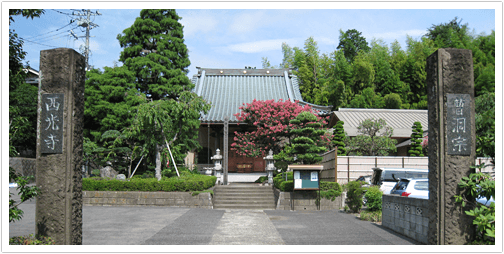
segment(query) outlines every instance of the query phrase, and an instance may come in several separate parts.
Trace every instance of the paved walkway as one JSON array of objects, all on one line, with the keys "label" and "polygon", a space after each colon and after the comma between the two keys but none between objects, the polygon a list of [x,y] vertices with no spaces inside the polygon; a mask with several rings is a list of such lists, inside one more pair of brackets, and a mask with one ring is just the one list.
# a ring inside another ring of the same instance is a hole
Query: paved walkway
[{"label": "paved walkway", "polygon": [[[115,207],[83,206],[83,245],[410,245],[419,243],[395,233],[376,224],[360,220],[351,215],[336,210],[324,211],[294,211],[272,210],[224,210],[193,208],[155,207]],[[9,224],[9,236],[13,236],[33,234],[35,226],[35,205],[33,201],[20,207],[25,213],[21,221]]]}]

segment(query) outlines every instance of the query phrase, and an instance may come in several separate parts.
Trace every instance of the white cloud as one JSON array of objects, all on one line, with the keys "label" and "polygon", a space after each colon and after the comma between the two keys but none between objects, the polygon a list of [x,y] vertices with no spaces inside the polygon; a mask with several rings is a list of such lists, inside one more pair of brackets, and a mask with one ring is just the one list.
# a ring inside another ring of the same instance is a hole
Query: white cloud
[{"label": "white cloud", "polygon": [[267,24],[271,18],[271,17],[267,15],[264,11],[252,11],[248,11],[237,15],[233,18],[233,22],[229,24],[229,31],[232,33],[247,33],[255,30]]},{"label": "white cloud", "polygon": [[273,50],[281,50],[281,46],[283,42],[285,42],[290,45],[290,44],[294,44],[299,40],[295,39],[276,39],[272,40],[264,40],[252,42],[241,43],[230,45],[224,48],[226,49],[226,50],[234,52],[249,53],[255,53],[268,51]]},{"label": "white cloud", "polygon": [[217,28],[218,22],[215,17],[205,13],[187,13],[193,15],[188,15],[182,18],[180,22],[184,27],[184,36],[187,37],[191,36],[199,32],[207,33],[211,32]]}]

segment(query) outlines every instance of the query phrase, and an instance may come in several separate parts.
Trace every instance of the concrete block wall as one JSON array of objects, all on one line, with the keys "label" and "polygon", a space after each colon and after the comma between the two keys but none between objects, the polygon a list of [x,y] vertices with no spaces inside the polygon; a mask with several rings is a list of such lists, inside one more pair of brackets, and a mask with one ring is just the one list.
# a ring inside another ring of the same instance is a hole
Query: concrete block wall
[{"label": "concrete block wall", "polygon": [[[286,192],[282,192],[275,188],[274,191],[276,205],[276,210],[292,210],[292,204],[291,197],[293,197],[294,205],[294,210],[318,210],[316,199],[318,196],[318,191],[304,191]],[[342,208],[344,194],[340,196],[335,198],[335,200],[333,201],[323,198],[321,200],[320,206],[320,210],[335,210]]]},{"label": "concrete block wall", "polygon": [[428,232],[429,220],[428,216],[429,210],[428,201],[430,200],[424,199],[412,198],[395,195],[390,195],[384,194],[382,201],[382,226],[383,226],[403,235],[425,244],[428,244]]},{"label": "concrete block wall", "polygon": [[89,206],[163,206],[180,207],[213,209],[213,201],[210,193],[200,193],[194,196],[188,192],[149,192],[127,191],[83,191],[83,204]]}]

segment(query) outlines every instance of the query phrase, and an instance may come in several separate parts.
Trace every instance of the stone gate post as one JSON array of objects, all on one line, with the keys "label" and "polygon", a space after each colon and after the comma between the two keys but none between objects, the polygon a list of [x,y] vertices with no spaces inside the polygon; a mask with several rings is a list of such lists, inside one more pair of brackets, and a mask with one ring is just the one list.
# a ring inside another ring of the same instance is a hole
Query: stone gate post
[{"label": "stone gate post", "polygon": [[454,195],[460,195],[458,184],[461,178],[470,174],[476,158],[474,86],[473,65],[472,54],[471,50],[447,48],[438,50],[427,58],[427,64],[428,114],[429,123],[428,136],[429,152],[429,219],[428,238],[429,244],[446,245],[464,244],[470,240],[474,232],[471,218],[465,214],[460,205],[454,201]]},{"label": "stone gate post", "polygon": [[58,245],[82,245],[82,176],[84,95],[85,79],[85,58],[72,49],[64,48],[57,49],[41,51],[40,66],[41,75],[39,85],[37,131],[36,185],[40,188],[40,194],[36,197],[35,234],[51,237]]}]

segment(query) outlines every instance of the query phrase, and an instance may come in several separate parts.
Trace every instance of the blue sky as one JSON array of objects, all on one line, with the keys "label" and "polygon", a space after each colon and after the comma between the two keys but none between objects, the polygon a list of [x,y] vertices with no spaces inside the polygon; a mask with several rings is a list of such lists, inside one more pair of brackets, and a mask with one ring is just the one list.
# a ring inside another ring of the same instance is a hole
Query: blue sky
[{"label": "blue sky", "polygon": [[[496,3],[484,3],[476,5],[467,3],[461,3],[446,5],[436,4],[437,9],[416,9],[428,6],[426,2],[394,4],[382,2],[353,4],[345,3],[323,3],[307,4],[281,3],[269,4],[264,2],[227,4],[220,2],[211,3],[207,2],[196,6],[185,3],[155,3],[158,8],[175,8],[182,18],[180,22],[184,25],[185,42],[190,52],[189,77],[196,73],[196,66],[208,68],[243,68],[249,66],[261,68],[261,57],[267,57],[273,65],[278,65],[282,59],[281,43],[286,42],[289,46],[302,48],[305,40],[312,36],[318,44],[320,53],[329,53],[335,50],[339,43],[340,30],[356,29],[361,32],[369,43],[374,39],[382,39],[388,46],[396,39],[406,50],[406,35],[419,39],[434,24],[446,23],[457,17],[476,34],[487,34],[496,29]],[[90,47],[91,51],[90,62],[95,68],[112,67],[115,62],[121,65],[118,61],[121,50],[117,37],[123,30],[131,26],[139,15],[141,8],[150,7],[150,4],[128,3],[99,3],[94,2],[90,4],[74,3],[38,3],[37,8],[45,8],[47,13],[33,20],[17,17],[10,27],[16,31],[20,37],[30,40],[25,42],[24,49],[28,54],[26,58],[34,69],[38,70],[40,51],[60,47],[68,47],[80,52],[79,48],[84,44],[85,38],[75,40],[67,31],[72,28],[76,36],[85,36],[85,31],[74,24],[65,27],[73,17],[61,13],[72,13],[72,9],[98,11],[103,15],[92,18],[93,22],[100,26],[90,30]],[[276,9],[248,9],[250,6]],[[18,8],[15,3],[8,3],[9,8]],[[450,6],[460,9],[441,9]],[[118,7],[126,9],[112,9]],[[8,33],[4,28],[3,33]],[[200,9],[190,9],[196,7]]]}]

